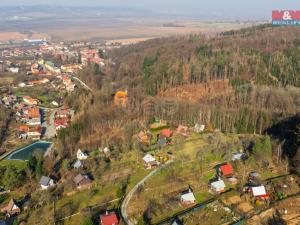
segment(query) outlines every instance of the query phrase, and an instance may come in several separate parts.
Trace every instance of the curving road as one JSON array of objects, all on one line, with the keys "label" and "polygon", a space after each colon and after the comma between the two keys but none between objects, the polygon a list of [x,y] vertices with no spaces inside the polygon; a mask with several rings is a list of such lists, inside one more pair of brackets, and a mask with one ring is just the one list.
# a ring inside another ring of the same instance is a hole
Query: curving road
[{"label": "curving road", "polygon": [[131,199],[137,190],[140,186],[144,185],[145,182],[159,171],[163,168],[167,166],[168,165],[174,161],[169,161],[164,165],[160,167],[157,168],[151,172],[136,184],[125,197],[121,205],[121,214],[126,225],[135,225],[134,222],[130,221],[128,217],[127,210],[128,205]]},{"label": "curving road", "polygon": [[86,84],[80,79],[78,77],[72,76],[72,80],[73,79],[79,82],[82,86],[88,90],[93,93],[93,90]]}]

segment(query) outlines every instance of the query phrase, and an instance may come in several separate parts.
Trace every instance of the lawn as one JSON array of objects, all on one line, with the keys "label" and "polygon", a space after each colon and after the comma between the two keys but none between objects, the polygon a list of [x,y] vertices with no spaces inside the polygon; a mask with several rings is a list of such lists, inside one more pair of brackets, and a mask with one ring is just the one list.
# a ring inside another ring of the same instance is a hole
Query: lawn
[{"label": "lawn", "polygon": [[37,99],[41,101],[41,103],[40,105],[44,107],[51,107],[51,102],[59,97],[62,97],[62,93],[59,91],[55,90],[50,86],[47,84],[43,85],[30,87],[26,87],[14,89],[13,94],[19,97],[25,96],[29,96],[35,99]]},{"label": "lawn", "polygon": [[[214,168],[217,164],[230,161],[232,153],[242,148],[241,139],[255,140],[256,136],[250,135],[239,135],[216,133],[206,133],[202,134],[193,134],[182,142],[178,142],[166,148],[151,152],[155,155],[168,152],[172,152],[175,159],[173,163],[164,168],[158,173],[149,179],[145,184],[142,191],[136,196],[134,196],[129,206],[128,212],[131,218],[139,219],[146,209],[155,205],[155,210],[152,211],[152,222],[158,222],[162,219],[171,216],[175,213],[184,209],[179,203],[180,193],[184,190],[191,186],[195,195],[197,203],[207,200],[212,197],[208,192],[209,186],[208,187],[209,180],[215,176],[216,172]],[[245,164],[238,162],[233,164],[234,170],[234,174],[242,184],[247,178],[246,176],[249,172],[255,170],[262,174],[264,178],[272,177],[281,173],[278,171],[270,171],[258,166],[258,162],[252,158]],[[235,185],[226,184],[228,188],[236,188]]]},{"label": "lawn", "polygon": [[27,162],[19,160],[2,160],[0,163],[0,167],[5,167],[5,168],[11,165],[15,167],[18,171],[22,171],[22,170],[26,169],[27,165]]},{"label": "lawn", "polygon": [[[120,156],[119,160],[115,160],[110,163],[110,169],[102,175],[102,179],[94,179],[93,185],[91,189],[79,192],[77,192],[70,196],[65,195],[55,203],[56,211],[56,218],[59,219],[71,215],[75,213],[80,212],[81,213],[77,215],[68,219],[64,220],[64,224],[81,224],[84,216],[83,212],[86,208],[91,207],[97,211],[103,210],[105,206],[103,204],[118,198],[117,191],[121,185],[127,180],[128,175],[130,175],[128,181],[127,191],[131,190],[132,187],[149,172],[144,169],[143,166],[136,162],[139,157],[135,152],[131,152],[126,154],[125,153]],[[52,205],[48,205],[34,211],[33,217],[37,216],[36,211],[42,212],[46,208],[53,211]],[[119,201],[115,201],[107,206],[107,209],[118,208],[119,206]],[[112,176],[113,173],[116,177],[112,180],[104,181],[104,177]],[[131,169],[131,174],[125,175],[120,172]],[[120,176],[117,176],[119,172]],[[34,218],[33,219],[30,221],[34,221]]]}]

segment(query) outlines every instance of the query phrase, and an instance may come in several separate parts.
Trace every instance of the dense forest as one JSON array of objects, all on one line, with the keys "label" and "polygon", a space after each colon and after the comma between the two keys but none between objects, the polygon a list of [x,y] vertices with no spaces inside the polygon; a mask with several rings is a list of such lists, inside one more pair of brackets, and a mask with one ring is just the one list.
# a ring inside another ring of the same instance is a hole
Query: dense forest
[{"label": "dense forest", "polygon": [[[195,34],[179,37],[174,37],[151,40],[131,46],[115,50],[109,53],[112,61],[109,66],[102,68],[92,66],[78,75],[95,90],[93,95],[85,93],[75,98],[69,100],[71,104],[75,104],[78,112],[74,123],[71,127],[60,134],[61,143],[65,148],[64,154],[74,154],[74,145],[82,145],[90,147],[109,145],[113,148],[123,152],[134,147],[134,134],[143,129],[155,118],[167,120],[170,125],[175,127],[181,124],[193,126],[196,122],[210,125],[225,132],[266,134],[267,129],[283,120],[297,115],[300,110],[300,28],[280,27],[273,27],[269,25],[262,25],[256,27],[226,32],[210,37]],[[114,92],[127,89],[128,93],[127,108],[114,107],[113,100]],[[90,102],[88,108],[84,103]]]}]

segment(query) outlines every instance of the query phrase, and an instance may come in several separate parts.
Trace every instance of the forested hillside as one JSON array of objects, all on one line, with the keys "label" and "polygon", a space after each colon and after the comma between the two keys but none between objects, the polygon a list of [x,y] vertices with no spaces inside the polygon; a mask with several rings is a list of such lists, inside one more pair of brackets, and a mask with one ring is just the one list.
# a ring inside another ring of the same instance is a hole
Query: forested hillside
[{"label": "forested hillside", "polygon": [[[92,106],[80,109],[80,101],[76,98],[79,111],[75,124],[69,129],[65,131],[69,135],[61,135],[61,140],[67,148],[74,149],[73,145],[79,141],[78,145],[97,146],[108,144],[123,151],[132,148],[134,143],[132,136],[148,124],[155,118],[166,119],[170,125],[175,127],[179,124],[193,125],[197,122],[208,124],[225,132],[246,133],[265,133],[267,128],[284,119],[295,116],[300,110],[300,28],[274,27],[263,25],[257,27],[223,33],[213,37],[207,37],[203,35],[192,35],[152,40],[128,47],[122,48],[109,53],[113,62],[108,68],[89,68],[79,76],[96,90],[93,96],[89,96]],[[125,109],[114,106],[113,101],[114,93],[119,90],[128,90],[128,103]]]}]

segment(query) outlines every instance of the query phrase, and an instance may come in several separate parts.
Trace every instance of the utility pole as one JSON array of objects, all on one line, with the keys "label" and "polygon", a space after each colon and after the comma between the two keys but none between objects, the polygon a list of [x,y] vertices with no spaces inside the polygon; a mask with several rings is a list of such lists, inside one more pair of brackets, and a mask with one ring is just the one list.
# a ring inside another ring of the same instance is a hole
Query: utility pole
[{"label": "utility pole", "polygon": [[56,225],[55,212],[55,199],[54,197],[53,206],[53,215],[54,225]]}]

